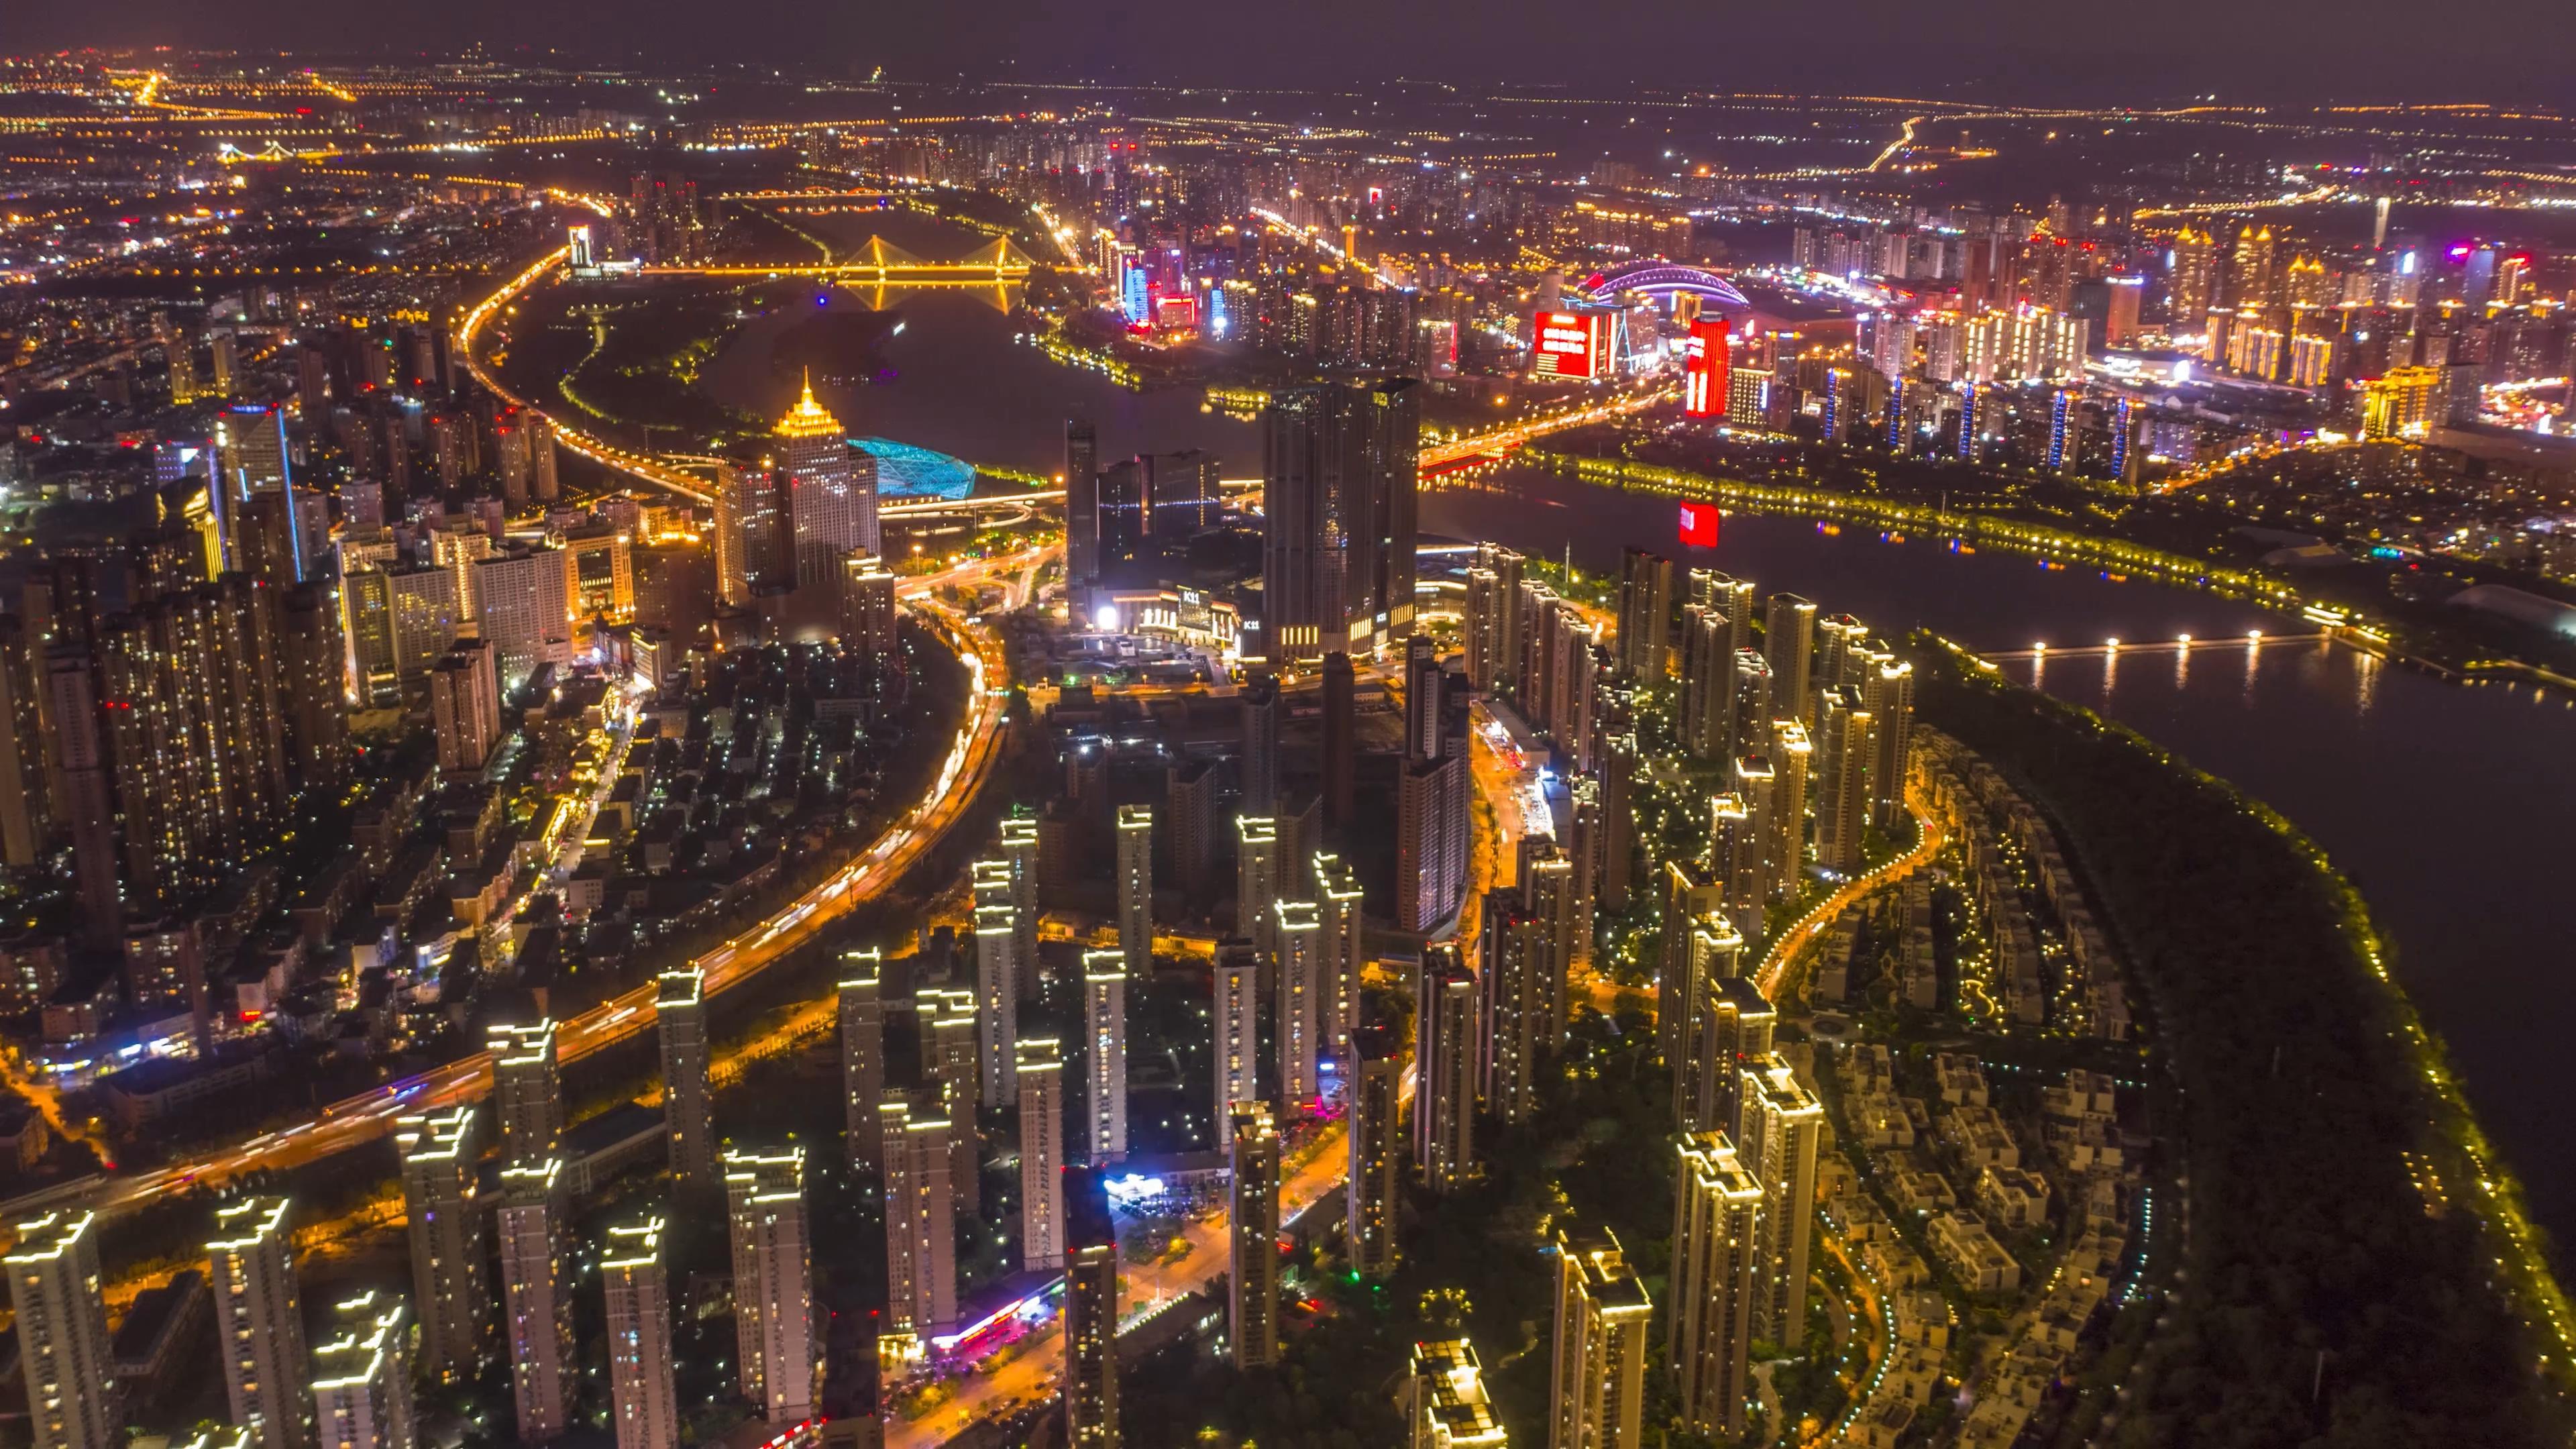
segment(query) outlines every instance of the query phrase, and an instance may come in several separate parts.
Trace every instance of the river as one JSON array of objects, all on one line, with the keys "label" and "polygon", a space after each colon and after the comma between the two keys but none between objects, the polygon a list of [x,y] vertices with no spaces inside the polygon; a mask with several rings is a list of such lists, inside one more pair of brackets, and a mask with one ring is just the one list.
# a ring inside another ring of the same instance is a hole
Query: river
[{"label": "river", "polygon": [[[2395,970],[2431,1027],[2446,1040],[2480,1118],[2530,1188],[2535,1218],[2558,1239],[2576,1243],[2576,1163],[2557,1151],[2556,1111],[2576,1089],[2576,993],[2559,993],[2547,974],[2569,958],[2548,914],[2567,854],[2550,833],[2576,810],[2576,716],[2563,700],[2503,686],[2461,689],[2336,645],[2277,643],[2048,658],[2037,682],[2063,697],[2098,709],[2270,803],[2318,841],[2357,884],[2397,948]],[[1925,540],[1895,541],[1867,528],[1732,513],[1717,547],[1688,560],[1753,579],[1763,592],[1793,591],[1892,636],[1926,626],[1981,652],[2076,646],[2303,632],[2308,626],[2233,599]],[[817,386],[852,434],[879,434],[978,461],[1049,473],[1060,469],[1062,420],[1080,414],[1098,425],[1102,458],[1195,447],[1218,453],[1229,477],[1258,472],[1258,428],[1204,408],[1190,389],[1137,394],[1013,341],[1009,316],[966,292],[920,291],[891,305],[901,322],[850,375],[875,374],[871,384]],[[1598,489],[1531,468],[1503,468],[1474,487],[1425,494],[1420,513],[1424,532],[1498,541],[1591,570],[1612,570],[1627,545],[1679,553],[1672,499]],[[797,379],[770,364],[775,340],[799,319],[794,307],[745,325],[710,367],[706,383],[722,401],[775,417],[792,401]],[[979,239],[914,213],[825,219],[852,246],[873,230],[923,257],[961,255]],[[827,308],[866,305],[847,289],[830,292]],[[2007,666],[2024,683],[2034,674],[2026,659]]]}]

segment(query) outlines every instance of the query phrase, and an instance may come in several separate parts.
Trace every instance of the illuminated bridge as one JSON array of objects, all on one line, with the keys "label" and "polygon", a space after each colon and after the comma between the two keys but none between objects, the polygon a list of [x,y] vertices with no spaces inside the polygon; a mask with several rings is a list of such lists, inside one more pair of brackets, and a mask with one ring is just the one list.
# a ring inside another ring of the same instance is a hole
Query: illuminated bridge
[{"label": "illuminated bridge", "polygon": [[1751,303],[1729,280],[1705,269],[1658,259],[1647,259],[1590,277],[1578,289],[1588,297],[1605,301],[1623,293],[1640,293],[1666,300],[1679,293],[1692,293],[1729,311],[1750,311]]},{"label": "illuminated bridge", "polygon": [[998,238],[961,260],[942,262],[923,260],[874,235],[851,259],[793,263],[698,265],[656,264],[640,267],[642,275],[758,276],[797,275],[852,282],[912,286],[935,285],[985,285],[1026,281],[1032,262],[1005,238]]}]

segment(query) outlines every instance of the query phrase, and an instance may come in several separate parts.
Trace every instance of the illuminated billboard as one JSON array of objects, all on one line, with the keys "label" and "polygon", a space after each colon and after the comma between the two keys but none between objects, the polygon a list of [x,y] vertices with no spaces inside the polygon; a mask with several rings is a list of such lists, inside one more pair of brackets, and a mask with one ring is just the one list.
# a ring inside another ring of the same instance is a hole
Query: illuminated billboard
[{"label": "illuminated billboard", "polygon": [[1597,375],[1604,360],[1596,354],[1594,319],[1582,314],[1550,311],[1537,313],[1534,319],[1532,375],[1590,380]]},{"label": "illuminated billboard", "polygon": [[1715,548],[1720,540],[1721,512],[1716,504],[1684,501],[1679,504],[1679,541],[1683,546],[1697,548]]},{"label": "illuminated billboard", "polygon": [[1729,395],[1730,340],[1728,323],[1723,317],[1703,316],[1692,321],[1689,334],[1682,343],[1685,362],[1684,405],[1685,415],[1697,417],[1719,416],[1725,412]]}]

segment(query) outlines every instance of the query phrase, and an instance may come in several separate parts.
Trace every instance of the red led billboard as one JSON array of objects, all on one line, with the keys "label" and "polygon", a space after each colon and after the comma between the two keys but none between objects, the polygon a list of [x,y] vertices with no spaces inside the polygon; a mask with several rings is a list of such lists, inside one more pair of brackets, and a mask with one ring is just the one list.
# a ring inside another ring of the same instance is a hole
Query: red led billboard
[{"label": "red led billboard", "polygon": [[1540,376],[1592,379],[1596,374],[1598,366],[1592,346],[1592,332],[1584,315],[1564,312],[1539,312],[1534,318],[1533,375]]},{"label": "red led billboard", "polygon": [[1684,389],[1685,414],[1693,417],[1722,416],[1727,409],[1730,354],[1729,325],[1723,317],[1702,317],[1693,320],[1684,345],[1685,368]]},{"label": "red led billboard", "polygon": [[1714,548],[1719,542],[1721,523],[1720,509],[1714,503],[1682,502],[1679,506],[1679,540],[1685,547]]}]

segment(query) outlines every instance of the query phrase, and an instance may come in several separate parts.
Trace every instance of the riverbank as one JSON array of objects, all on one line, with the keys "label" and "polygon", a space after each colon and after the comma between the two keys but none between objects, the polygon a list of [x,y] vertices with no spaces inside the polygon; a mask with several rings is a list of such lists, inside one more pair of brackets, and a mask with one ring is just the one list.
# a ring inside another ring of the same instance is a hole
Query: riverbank
[{"label": "riverbank", "polygon": [[2171,1314],[2122,1387],[2111,1443],[2269,1446],[2320,1439],[2381,1446],[2565,1442],[2576,1363],[2565,1296],[2549,1273],[2515,1181],[2487,1145],[2438,1047],[2387,972],[2387,950],[2358,895],[2310,841],[2274,812],[2123,728],[1937,647],[1926,649],[1918,715],[1985,755],[2056,817],[2126,953],[2146,1028],[2179,1095],[2188,1236]]}]

